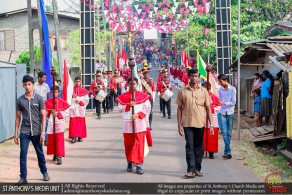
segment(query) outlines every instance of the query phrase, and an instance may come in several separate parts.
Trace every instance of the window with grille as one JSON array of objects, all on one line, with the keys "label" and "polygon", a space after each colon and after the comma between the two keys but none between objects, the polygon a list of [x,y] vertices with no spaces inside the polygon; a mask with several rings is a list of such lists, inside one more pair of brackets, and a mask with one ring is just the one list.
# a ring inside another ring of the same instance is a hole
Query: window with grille
[{"label": "window with grille", "polygon": [[14,30],[7,30],[3,31],[0,31],[0,51],[15,51],[15,39]]}]

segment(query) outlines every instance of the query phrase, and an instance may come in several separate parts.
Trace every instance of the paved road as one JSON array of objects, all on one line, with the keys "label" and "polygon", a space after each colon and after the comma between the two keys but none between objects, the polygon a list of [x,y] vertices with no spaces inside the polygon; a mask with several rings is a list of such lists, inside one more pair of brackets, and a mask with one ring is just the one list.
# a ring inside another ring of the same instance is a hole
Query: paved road
[{"label": "paved road", "polygon": [[[66,139],[66,155],[61,166],[55,165],[51,160],[52,157],[47,157],[47,164],[51,182],[257,182],[262,181],[247,167],[242,165],[242,161],[237,160],[236,156],[230,160],[223,160],[221,156],[223,152],[223,141],[221,137],[219,140],[219,153],[215,155],[215,159],[203,158],[202,171],[205,177],[190,179],[185,179],[183,176],[186,171],[185,152],[185,143],[184,138],[179,136],[177,132],[175,97],[172,100],[172,119],[164,119],[159,112],[159,105],[157,100],[154,105],[153,136],[154,147],[150,149],[150,154],[146,157],[143,169],[145,173],[142,176],[126,172],[126,162],[124,152],[123,139],[121,127],[122,120],[120,114],[115,110],[111,113],[102,116],[101,120],[96,119],[92,113],[88,113],[87,121],[88,133],[88,138],[81,143],[72,144]],[[9,146],[9,141],[7,146],[0,147],[2,156],[0,160],[0,182],[13,182],[18,179],[19,171],[19,147],[12,145]],[[29,182],[38,182],[42,179],[38,169],[35,153],[31,145],[28,160],[28,178]],[[152,76],[157,79],[157,72],[153,70]],[[174,93],[177,94],[177,88]]]}]

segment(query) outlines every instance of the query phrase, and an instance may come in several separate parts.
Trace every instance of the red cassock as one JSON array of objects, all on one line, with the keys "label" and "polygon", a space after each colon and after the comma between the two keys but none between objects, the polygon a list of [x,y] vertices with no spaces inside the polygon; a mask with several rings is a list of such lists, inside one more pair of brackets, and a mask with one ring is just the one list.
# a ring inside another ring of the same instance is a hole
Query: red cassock
[{"label": "red cassock", "polygon": [[170,67],[170,73],[173,77],[173,71],[174,73],[173,69],[174,71],[174,67]]},{"label": "red cassock", "polygon": [[45,102],[46,109],[47,113],[46,118],[50,118],[48,128],[48,135],[47,150],[47,154],[50,155],[60,156],[64,157],[65,155],[64,133],[65,127],[65,118],[69,115],[63,111],[67,110],[70,106],[67,102],[60,98],[55,98],[55,109],[57,114],[55,127],[55,132],[52,131],[53,122],[51,117],[51,110],[54,109],[53,104],[53,99],[49,99],[49,100]]},{"label": "red cassock", "polygon": [[[204,131],[203,143],[204,147],[204,151],[213,152],[215,153],[218,152],[218,136],[219,128],[217,127],[213,127],[214,131],[214,135],[212,137],[210,134],[210,128],[205,128]],[[215,116],[214,114],[214,109],[215,107],[220,105],[219,102],[219,98],[213,94],[211,92],[210,94],[210,98],[211,96],[212,103],[210,106],[213,117],[213,120],[216,120],[217,120],[216,114]],[[214,125],[214,121],[213,122]]]},{"label": "red cassock", "polygon": [[175,68],[174,67],[173,74],[174,79],[178,78],[177,77],[177,70],[179,69]]},{"label": "red cassock", "polygon": [[[135,113],[139,115],[138,121],[135,121],[135,125],[134,142],[133,142],[132,119],[131,120],[132,112],[128,105],[132,99],[132,93],[129,91],[117,97],[117,100],[121,106],[119,109],[120,112],[123,112],[123,117],[124,121],[123,125],[124,131],[124,140],[125,152],[127,160],[131,162],[139,164],[144,162],[144,157],[145,137],[149,146],[152,146],[152,139],[150,130],[148,126],[145,126],[149,118],[146,118],[146,114],[149,114],[151,106],[149,101],[151,97],[144,93],[139,91],[135,91]],[[122,110],[123,106],[125,106],[124,110]],[[141,103],[143,105],[141,108]]]},{"label": "red cassock", "polygon": [[[122,87],[122,83],[121,82],[117,83],[116,81],[116,88],[117,88],[121,89]],[[114,79],[122,78],[124,77],[117,75],[119,76],[113,76]]]},{"label": "red cassock", "polygon": [[[86,106],[88,105],[89,101],[89,96],[88,98],[89,91],[81,87],[76,87],[75,85],[73,94],[77,97],[72,99],[72,104],[69,110],[70,115],[69,132],[69,138],[78,137],[82,138],[86,138],[87,137],[86,124],[85,116],[86,110]],[[76,99],[78,102],[77,104],[75,101]]]},{"label": "red cassock", "polygon": [[89,90],[91,93],[91,91],[94,93],[92,93],[95,98],[96,96],[100,90],[101,89],[105,91],[106,89],[103,81],[99,79],[99,80],[94,81],[96,82],[92,82],[92,83]]},{"label": "red cassock", "polygon": [[179,80],[182,81],[183,75],[184,75],[182,69],[179,69]]},{"label": "red cassock", "polygon": [[189,80],[188,76],[186,72],[184,72],[183,74],[182,83],[183,81],[185,86],[188,84]]},{"label": "red cassock", "polygon": [[111,92],[115,92],[115,90],[117,85],[115,77],[111,76],[113,77],[109,78],[110,82],[110,88]]},{"label": "red cassock", "polygon": [[169,82],[164,84],[166,85],[165,87],[163,83],[162,80],[158,86],[157,85],[157,89],[160,93],[160,96],[162,96],[164,92],[168,89],[171,91],[172,91],[172,86]]},{"label": "red cassock", "polygon": [[159,76],[157,80],[157,90],[158,92],[158,88],[162,83],[162,81],[163,77],[161,76]]}]

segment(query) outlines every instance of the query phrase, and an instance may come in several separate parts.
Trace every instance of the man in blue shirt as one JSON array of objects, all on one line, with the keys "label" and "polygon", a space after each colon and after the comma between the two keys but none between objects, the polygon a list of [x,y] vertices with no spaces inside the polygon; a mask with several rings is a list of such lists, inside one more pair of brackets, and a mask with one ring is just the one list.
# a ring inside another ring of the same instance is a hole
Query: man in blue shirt
[{"label": "man in blue shirt", "polygon": [[269,121],[270,117],[272,114],[272,82],[270,78],[269,78],[271,75],[269,71],[265,70],[264,72],[263,70],[263,76],[264,82],[262,83],[261,90],[261,112],[260,110],[261,117],[265,117],[265,120],[264,125],[269,125]]}]

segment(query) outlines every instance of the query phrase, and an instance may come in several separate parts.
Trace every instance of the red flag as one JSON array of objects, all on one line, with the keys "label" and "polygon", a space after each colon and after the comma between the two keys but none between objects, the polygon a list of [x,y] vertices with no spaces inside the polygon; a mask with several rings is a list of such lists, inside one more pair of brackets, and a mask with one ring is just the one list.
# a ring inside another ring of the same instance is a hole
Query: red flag
[{"label": "red flag", "polygon": [[123,48],[122,53],[122,58],[124,59],[125,65],[127,61],[127,55],[125,50]]},{"label": "red flag", "polygon": [[63,78],[64,78],[63,85],[62,99],[68,103],[71,104],[72,97],[73,91],[74,85],[73,87],[73,82],[70,76],[67,68],[66,62],[64,59],[64,70],[63,75],[64,73]]},{"label": "red flag", "polygon": [[65,59],[64,61],[64,68],[63,79],[64,77],[63,86],[62,99],[65,101],[67,101],[67,90],[68,82],[68,78],[67,74],[68,76],[68,71]]},{"label": "red flag", "polygon": [[290,59],[290,64],[292,67],[292,54],[291,52]]}]

